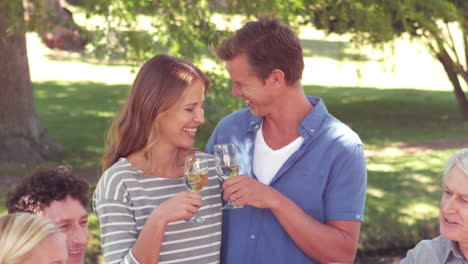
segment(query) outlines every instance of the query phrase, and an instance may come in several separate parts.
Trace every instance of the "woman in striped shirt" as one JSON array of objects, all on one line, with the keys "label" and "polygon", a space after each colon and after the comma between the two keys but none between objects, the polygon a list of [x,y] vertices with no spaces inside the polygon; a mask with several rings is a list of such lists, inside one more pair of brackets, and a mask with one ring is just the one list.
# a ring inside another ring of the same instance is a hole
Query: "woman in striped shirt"
[{"label": "woman in striped shirt", "polygon": [[[210,154],[196,153],[209,158],[209,182],[200,193],[188,192],[183,182],[184,162],[185,156],[190,153],[198,126],[205,122],[203,109],[204,97],[209,85],[209,80],[198,68],[183,60],[165,55],[158,55],[146,62],[139,71],[123,109],[114,121],[109,132],[107,146],[103,161],[103,174],[100,179],[93,197],[93,205],[100,223],[102,248],[106,263],[219,263],[221,232],[221,195],[213,158]],[[183,220],[196,214],[207,221],[201,223],[190,223]]]}]

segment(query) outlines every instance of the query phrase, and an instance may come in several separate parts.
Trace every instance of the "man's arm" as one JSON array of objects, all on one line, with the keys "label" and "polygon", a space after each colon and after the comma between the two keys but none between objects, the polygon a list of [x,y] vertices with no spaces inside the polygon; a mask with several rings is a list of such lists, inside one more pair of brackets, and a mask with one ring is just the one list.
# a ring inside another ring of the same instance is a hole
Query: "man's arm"
[{"label": "man's arm", "polygon": [[356,221],[328,221],[324,224],[307,215],[298,205],[275,189],[269,186],[265,185],[246,175],[240,175],[229,179],[223,184],[224,192],[224,199],[234,201],[236,205],[250,205],[259,208],[267,208],[271,209],[273,213],[294,242],[311,258],[322,263],[330,263],[334,262],[345,263],[353,263],[357,247],[361,223]]}]

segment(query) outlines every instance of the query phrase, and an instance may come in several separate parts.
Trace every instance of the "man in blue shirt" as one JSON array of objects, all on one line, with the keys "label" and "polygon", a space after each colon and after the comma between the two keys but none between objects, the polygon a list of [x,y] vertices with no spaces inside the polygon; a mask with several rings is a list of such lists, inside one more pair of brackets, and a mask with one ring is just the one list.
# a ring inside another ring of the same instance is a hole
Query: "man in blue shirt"
[{"label": "man in blue shirt", "polygon": [[232,200],[237,205],[245,205],[240,209],[223,210],[223,227],[222,264],[252,263],[352,263],[355,257],[364,208],[366,188],[366,170],[362,143],[357,135],[351,129],[329,114],[321,98],[306,96],[300,82],[304,66],[301,44],[296,34],[274,17],[264,16],[257,21],[249,22],[219,46],[216,52],[217,56],[226,62],[227,70],[233,82],[232,95],[243,99],[249,107],[229,115],[219,122],[207,145],[207,152],[212,153],[214,144],[234,143],[239,146],[242,158],[238,176],[226,180],[223,185],[225,200]]}]

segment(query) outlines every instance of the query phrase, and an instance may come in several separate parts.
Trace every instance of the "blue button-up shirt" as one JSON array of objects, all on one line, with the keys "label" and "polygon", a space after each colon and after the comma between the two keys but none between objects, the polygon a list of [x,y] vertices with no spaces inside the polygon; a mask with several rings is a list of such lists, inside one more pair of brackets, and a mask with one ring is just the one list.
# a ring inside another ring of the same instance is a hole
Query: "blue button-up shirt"
[{"label": "blue button-up shirt", "polygon": [[[305,140],[298,150],[291,155],[276,174],[270,183],[271,186],[293,201],[308,215],[323,223],[328,220],[347,221],[363,221],[363,217],[366,189],[366,170],[362,143],[357,135],[351,129],[329,114],[322,100],[316,97],[307,97],[315,107],[298,126],[298,132]],[[295,263],[318,263],[309,257],[295,244],[270,210],[248,206],[238,209],[223,210],[222,264],[250,263],[254,264]],[[239,146],[242,158],[238,174],[246,174],[256,178],[253,172],[253,156],[256,133],[262,121],[262,117],[252,116],[248,108],[229,115],[219,122],[206,147],[206,152],[213,153],[213,145],[232,142]]]}]

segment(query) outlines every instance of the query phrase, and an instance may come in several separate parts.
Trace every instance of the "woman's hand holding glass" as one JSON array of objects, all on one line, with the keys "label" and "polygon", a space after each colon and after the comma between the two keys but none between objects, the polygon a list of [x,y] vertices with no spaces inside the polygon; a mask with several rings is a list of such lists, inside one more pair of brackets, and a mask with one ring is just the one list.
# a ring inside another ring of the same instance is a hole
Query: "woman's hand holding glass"
[{"label": "woman's hand holding glass", "polygon": [[[226,144],[222,144],[214,145],[214,153],[216,166],[218,173],[222,178],[224,180],[238,175],[239,166],[240,162],[240,153],[237,145],[231,143]],[[236,206],[232,201],[228,201],[222,208],[223,209],[241,208],[244,206]]]},{"label": "woman's hand holding glass", "polygon": [[189,218],[195,214],[202,205],[202,197],[199,193],[195,192],[180,192],[160,204],[154,212],[157,216],[156,219],[160,219],[166,224],[184,219]]},{"label": "woman's hand holding glass", "polygon": [[[194,192],[198,192],[207,184],[208,180],[208,159],[200,157],[194,154],[195,155],[188,155],[185,160],[184,178],[184,182],[188,190]],[[206,219],[197,217],[195,215],[190,218],[186,219],[187,222],[194,222],[198,223],[206,221],[204,220]]]}]

